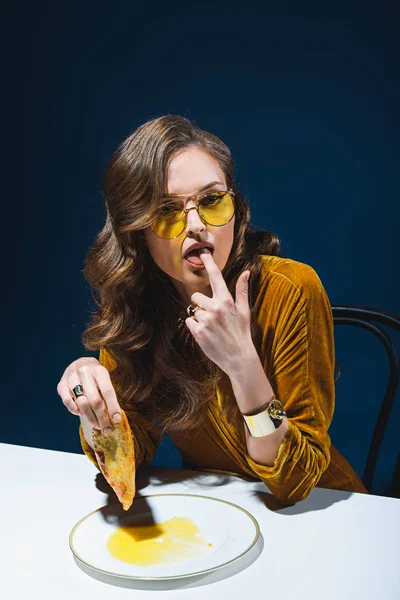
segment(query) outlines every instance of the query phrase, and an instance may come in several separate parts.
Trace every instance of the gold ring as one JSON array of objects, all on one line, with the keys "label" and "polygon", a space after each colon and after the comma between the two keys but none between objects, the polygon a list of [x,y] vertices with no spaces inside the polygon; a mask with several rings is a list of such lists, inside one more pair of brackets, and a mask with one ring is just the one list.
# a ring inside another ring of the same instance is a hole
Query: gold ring
[{"label": "gold ring", "polygon": [[195,317],[195,315],[196,311],[200,310],[204,310],[203,308],[197,305],[194,305],[190,304],[187,310],[190,318],[191,316],[193,319],[197,321],[197,320]]}]

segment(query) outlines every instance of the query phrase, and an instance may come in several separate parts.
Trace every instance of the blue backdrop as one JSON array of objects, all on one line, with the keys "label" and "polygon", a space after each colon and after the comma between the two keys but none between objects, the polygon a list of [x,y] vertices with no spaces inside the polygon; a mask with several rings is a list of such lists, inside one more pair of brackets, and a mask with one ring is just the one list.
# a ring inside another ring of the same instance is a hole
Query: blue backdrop
[{"label": "blue backdrop", "polygon": [[[68,451],[81,452],[77,431],[79,420],[66,410],[55,390],[66,364],[87,353],[79,341],[92,309],[91,295],[81,273],[84,257],[105,219],[100,180],[109,155],[140,123],[166,113],[180,113],[223,139],[233,151],[239,187],[252,205],[252,223],[279,233],[284,255],[312,266],[317,271],[333,304],[357,304],[400,314],[398,271],[398,198],[395,194],[395,170],[398,165],[395,112],[400,102],[394,3],[358,2],[249,2],[238,4],[226,2],[84,2],[29,3],[25,0],[4,10],[3,55],[8,56],[5,72],[8,93],[3,99],[3,129],[6,134],[7,159],[3,190],[4,287],[3,298],[4,331],[3,422],[1,442]],[[333,441],[362,475],[367,448],[383,394],[388,370],[387,360],[379,342],[360,329],[336,330],[337,357],[343,373],[337,385],[337,407],[331,431]],[[386,494],[398,451],[399,397],[384,442],[373,491]],[[166,437],[153,463],[180,466],[180,455]]]}]

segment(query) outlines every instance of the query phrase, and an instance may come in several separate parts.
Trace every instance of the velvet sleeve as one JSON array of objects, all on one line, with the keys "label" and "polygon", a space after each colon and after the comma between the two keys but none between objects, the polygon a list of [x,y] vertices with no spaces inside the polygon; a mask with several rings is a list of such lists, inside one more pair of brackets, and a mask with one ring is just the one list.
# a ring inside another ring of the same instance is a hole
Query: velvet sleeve
[{"label": "velvet sleeve", "polygon": [[259,354],[265,371],[277,398],[282,402],[287,413],[289,426],[273,466],[258,464],[247,455],[246,459],[250,467],[267,486],[277,499],[284,504],[291,504],[306,498],[317,484],[330,462],[330,440],[328,429],[332,419],[335,399],[334,371],[335,361],[333,318],[330,301],[318,276],[311,266],[288,260],[264,281],[257,299],[262,336]]},{"label": "velvet sleeve", "polygon": [[[137,471],[139,467],[151,462],[155,455],[160,440],[160,436],[159,432],[151,427],[147,419],[137,411],[124,408],[132,433],[135,450],[135,470]],[[81,423],[79,429],[79,435],[82,448],[86,455],[97,468],[100,471],[95,454],[85,439]],[[114,370],[117,365],[107,350],[101,348],[99,358],[99,362],[110,371]]]}]

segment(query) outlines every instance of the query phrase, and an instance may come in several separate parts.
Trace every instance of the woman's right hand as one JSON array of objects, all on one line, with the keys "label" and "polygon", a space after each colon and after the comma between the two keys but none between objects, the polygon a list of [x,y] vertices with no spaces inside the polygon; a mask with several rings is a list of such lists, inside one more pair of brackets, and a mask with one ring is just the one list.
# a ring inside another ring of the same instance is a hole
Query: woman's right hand
[{"label": "woman's right hand", "polygon": [[[100,364],[98,360],[93,357],[84,357],[76,360],[69,365],[65,370],[57,386],[57,391],[61,398],[64,404],[71,413],[78,416],[86,416],[94,428],[103,430],[108,427],[112,427],[107,411],[115,423],[121,422],[121,409],[118,402],[114,388],[112,384],[108,370]],[[82,385],[86,394],[78,397],[75,402],[73,399],[72,389],[78,384]]]}]

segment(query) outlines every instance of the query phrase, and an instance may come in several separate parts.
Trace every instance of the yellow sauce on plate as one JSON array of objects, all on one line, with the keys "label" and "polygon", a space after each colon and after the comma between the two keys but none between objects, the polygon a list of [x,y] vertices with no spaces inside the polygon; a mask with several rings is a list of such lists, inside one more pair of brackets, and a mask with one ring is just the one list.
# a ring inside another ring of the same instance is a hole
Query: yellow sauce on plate
[{"label": "yellow sauce on plate", "polygon": [[143,566],[178,563],[186,559],[199,556],[212,547],[212,543],[207,543],[202,537],[198,536],[199,530],[191,518],[174,517],[162,523],[153,523],[146,521],[138,521],[131,525],[122,527],[111,535],[107,543],[107,548],[112,556],[127,563]]}]

